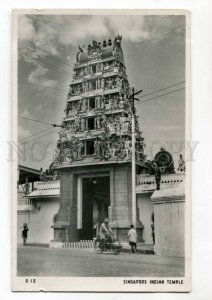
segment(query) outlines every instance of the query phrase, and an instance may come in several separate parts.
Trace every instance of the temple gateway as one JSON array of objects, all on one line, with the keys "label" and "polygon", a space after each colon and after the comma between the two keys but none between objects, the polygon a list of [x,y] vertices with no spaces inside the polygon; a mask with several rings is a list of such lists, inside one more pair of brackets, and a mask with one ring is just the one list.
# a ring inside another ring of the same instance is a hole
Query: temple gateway
[{"label": "temple gateway", "polygon": [[[51,245],[56,246],[66,243],[91,240],[98,234],[99,228],[105,217],[108,217],[116,237],[123,242],[127,241],[127,232],[132,221],[132,179],[131,166],[132,144],[132,130],[131,126],[132,114],[132,103],[130,99],[131,90],[129,84],[121,44],[122,37],[118,35],[114,40],[100,42],[94,41],[86,47],[79,47],[73,71],[73,78],[70,85],[61,129],[57,146],[57,151],[54,164],[60,175],[60,206],[53,225],[54,235]],[[135,116],[137,191],[137,224],[138,242],[154,245],[160,235],[154,236],[161,225],[159,215],[163,214],[165,204],[167,218],[177,210],[176,218],[180,218],[179,224],[183,224],[184,217],[184,191],[182,187],[184,180],[183,174],[175,174],[172,157],[163,148],[157,158],[158,162],[160,155],[162,164],[161,169],[163,173],[161,184],[161,191],[156,191],[155,177],[152,173],[151,165],[144,154],[144,139],[139,128],[138,115]],[[180,239],[181,244],[174,253],[182,257],[184,251],[183,240],[183,226],[177,235],[170,231],[166,231],[165,242],[170,236],[175,236],[175,242]],[[162,245],[158,253],[169,255],[170,245],[166,247],[165,252],[161,250],[164,246]],[[173,188],[178,189],[173,199],[172,195]],[[172,199],[172,205],[167,205],[166,199]],[[165,197],[162,190],[166,191]],[[159,209],[159,202],[162,201]],[[153,209],[157,205],[158,209]]]}]

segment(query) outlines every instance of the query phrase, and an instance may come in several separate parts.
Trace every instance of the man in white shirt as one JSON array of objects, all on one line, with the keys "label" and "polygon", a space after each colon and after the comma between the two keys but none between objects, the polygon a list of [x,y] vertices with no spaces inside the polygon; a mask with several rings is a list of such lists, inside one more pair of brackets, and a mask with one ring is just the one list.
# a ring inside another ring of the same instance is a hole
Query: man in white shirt
[{"label": "man in white shirt", "polygon": [[134,225],[130,225],[130,229],[128,233],[129,243],[131,247],[131,251],[132,253],[136,253],[136,249],[137,237],[137,233],[135,229],[134,230]]}]

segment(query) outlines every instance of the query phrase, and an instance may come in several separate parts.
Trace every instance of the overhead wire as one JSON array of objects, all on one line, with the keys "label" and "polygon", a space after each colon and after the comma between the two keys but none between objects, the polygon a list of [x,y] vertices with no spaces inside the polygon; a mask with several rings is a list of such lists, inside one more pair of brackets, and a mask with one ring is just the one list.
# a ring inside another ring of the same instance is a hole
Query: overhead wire
[{"label": "overhead wire", "polygon": [[[38,50],[37,49],[45,53],[50,57],[54,58],[55,60],[59,60],[57,61],[66,64],[64,65],[69,65],[73,67],[75,63],[67,62],[67,60],[55,54],[52,54],[52,53],[48,51],[43,49],[36,45],[32,42],[28,40],[23,40],[19,39],[19,43],[21,42],[22,44],[27,46],[28,47],[29,47],[34,50]],[[32,46],[29,46],[30,45]]]},{"label": "overhead wire", "polygon": [[48,63],[45,61],[43,61],[37,58],[33,58],[29,56],[22,54],[19,53],[19,56],[27,58],[27,59],[37,61],[44,65],[45,65],[49,66],[47,67],[53,70],[69,77],[70,79],[71,73],[69,73],[64,70],[60,69],[53,65]]},{"label": "overhead wire", "polygon": [[37,140],[43,137],[51,134],[56,133],[59,131],[57,130],[55,131],[49,132],[36,138],[33,138],[32,140],[24,142],[20,142],[24,144],[25,144],[29,142],[31,142],[35,140]]},{"label": "overhead wire", "polygon": [[168,89],[175,86],[180,85],[185,83],[185,81],[183,81],[181,82],[167,86],[168,87],[162,88],[161,89],[145,94],[138,97],[141,98],[145,97],[149,95],[151,95],[158,92]]},{"label": "overhead wire", "polygon": [[136,102],[135,105],[141,104],[145,102],[147,102],[151,100],[159,98],[163,96],[171,94],[185,89],[185,87],[172,91],[171,92],[156,96],[157,97],[153,97],[149,99],[147,99],[143,101],[141,101],[141,100]]},{"label": "overhead wire", "polygon": [[53,129],[52,127],[44,130],[43,130],[31,135],[31,136],[28,137],[20,140],[17,142],[21,142],[31,138],[32,137],[42,133],[50,130]]},{"label": "overhead wire", "polygon": [[72,63],[67,62],[66,60],[61,57],[57,55],[55,55],[48,51],[41,48],[29,41],[28,40],[26,41],[20,39],[19,41],[19,45],[21,45],[25,47],[29,48],[33,50],[37,50],[42,52],[48,55],[45,56],[49,56],[47,57],[52,58],[60,63],[65,64],[66,66],[68,65],[72,67],[74,67],[74,64]]},{"label": "overhead wire", "polygon": [[63,126],[59,125],[52,123],[45,122],[38,120],[26,117],[20,116],[16,116],[19,118],[28,120],[43,124],[50,125],[54,127],[61,127]]}]

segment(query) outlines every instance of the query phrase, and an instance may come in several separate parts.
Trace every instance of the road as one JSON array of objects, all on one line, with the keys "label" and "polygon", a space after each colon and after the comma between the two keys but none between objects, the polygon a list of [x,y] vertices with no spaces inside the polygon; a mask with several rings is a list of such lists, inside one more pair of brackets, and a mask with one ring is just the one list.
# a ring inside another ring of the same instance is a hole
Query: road
[{"label": "road", "polygon": [[184,276],[184,259],[182,258],[161,257],[152,255],[121,253],[119,255],[115,255],[108,253],[96,254],[92,248],[70,248],[52,249],[48,248],[25,246],[27,247],[19,246],[17,252],[17,276],[57,276],[76,277],[80,276],[95,277],[121,277],[135,276],[144,277],[173,277]]}]

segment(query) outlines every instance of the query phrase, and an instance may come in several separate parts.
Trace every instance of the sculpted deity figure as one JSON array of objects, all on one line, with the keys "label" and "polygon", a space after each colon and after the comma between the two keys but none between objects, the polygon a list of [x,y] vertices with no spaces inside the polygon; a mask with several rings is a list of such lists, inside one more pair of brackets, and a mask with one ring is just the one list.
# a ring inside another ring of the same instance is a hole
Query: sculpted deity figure
[{"label": "sculpted deity figure", "polygon": [[85,76],[88,75],[89,75],[89,67],[87,65],[84,70]]},{"label": "sculpted deity figure", "polygon": [[116,133],[115,132],[116,123],[114,119],[112,118],[111,117],[110,122],[108,125],[108,131],[112,134]]},{"label": "sculpted deity figure", "polygon": [[117,77],[116,80],[116,87],[122,87],[123,81],[123,79],[119,77]]},{"label": "sculpted deity figure", "polygon": [[100,63],[99,62],[96,66],[96,72],[99,73],[100,73],[102,68]]},{"label": "sculpted deity figure", "polygon": [[96,83],[96,89],[101,89],[101,79],[99,78],[97,78]]},{"label": "sculpted deity figure", "polygon": [[101,127],[105,129],[107,125],[107,118],[104,114],[102,117],[101,123]]},{"label": "sculpted deity figure", "polygon": [[132,145],[131,140],[125,140],[124,143],[126,156],[127,160],[131,158],[132,150]]},{"label": "sculpted deity figure", "polygon": [[79,113],[81,109],[81,104],[79,100],[76,104],[76,108],[77,114]]},{"label": "sculpted deity figure", "polygon": [[71,162],[71,152],[69,148],[65,148],[67,149],[64,149],[64,162],[67,163]]},{"label": "sculpted deity figure", "polygon": [[113,87],[113,81],[111,77],[108,79],[107,85],[108,89],[112,89]]},{"label": "sculpted deity figure", "polygon": [[79,141],[77,144],[77,155],[78,159],[81,159],[82,157],[83,144],[82,141]]},{"label": "sculpted deity figure", "polygon": [[120,118],[117,117],[116,120],[116,133],[119,134],[120,134],[121,130]]},{"label": "sculpted deity figure", "polygon": [[70,126],[70,133],[74,134],[73,133],[75,132],[73,123],[71,123]]},{"label": "sculpted deity figure", "polygon": [[111,143],[110,152],[111,157],[113,160],[116,156],[116,150],[115,143],[113,142]]},{"label": "sculpted deity figure", "polygon": [[121,127],[121,131],[124,132],[125,132],[125,128],[127,128],[125,126],[126,118],[123,114],[120,118]]},{"label": "sculpted deity figure", "polygon": [[81,123],[79,118],[76,118],[75,122],[76,128],[76,132],[79,132],[80,130],[80,123]]},{"label": "sculpted deity figure", "polygon": [[97,129],[101,129],[101,127],[100,116],[97,116],[96,119],[96,127]]},{"label": "sculpted deity figure", "polygon": [[113,100],[113,108],[116,109],[117,109],[118,105],[118,100],[116,96],[115,96]]},{"label": "sculpted deity figure", "polygon": [[86,125],[85,127],[86,123],[85,125],[85,120],[83,117],[81,120],[81,130],[83,133],[86,129]]},{"label": "sculpted deity figure", "polygon": [[59,136],[60,134],[60,140],[63,142],[67,141],[68,138],[67,137],[66,129],[64,128],[60,131]]},{"label": "sculpted deity figure", "polygon": [[76,160],[77,158],[78,151],[77,147],[77,143],[74,139],[72,142],[72,149],[73,159]]},{"label": "sculpted deity figure", "polygon": [[101,83],[101,88],[104,89],[105,87],[105,83],[104,78],[102,78]]},{"label": "sculpted deity figure", "polygon": [[83,82],[85,83],[83,84],[84,86],[84,92],[88,92],[89,88],[89,84],[87,80]]},{"label": "sculpted deity figure", "polygon": [[100,150],[101,150],[100,146],[100,142],[97,138],[94,142],[94,154],[96,157],[100,157]]},{"label": "sculpted deity figure", "polygon": [[101,102],[101,106],[104,110],[105,107],[105,104],[106,98],[103,96],[102,95]]},{"label": "sculpted deity figure", "polygon": [[97,96],[95,99],[95,108],[101,108],[101,100],[100,96]]},{"label": "sculpted deity figure", "polygon": [[82,106],[81,111],[84,112],[87,110],[87,100],[85,97],[82,101]]},{"label": "sculpted deity figure", "polygon": [[124,102],[123,97],[121,97],[118,105],[120,109],[121,107],[121,110],[124,106]]}]

